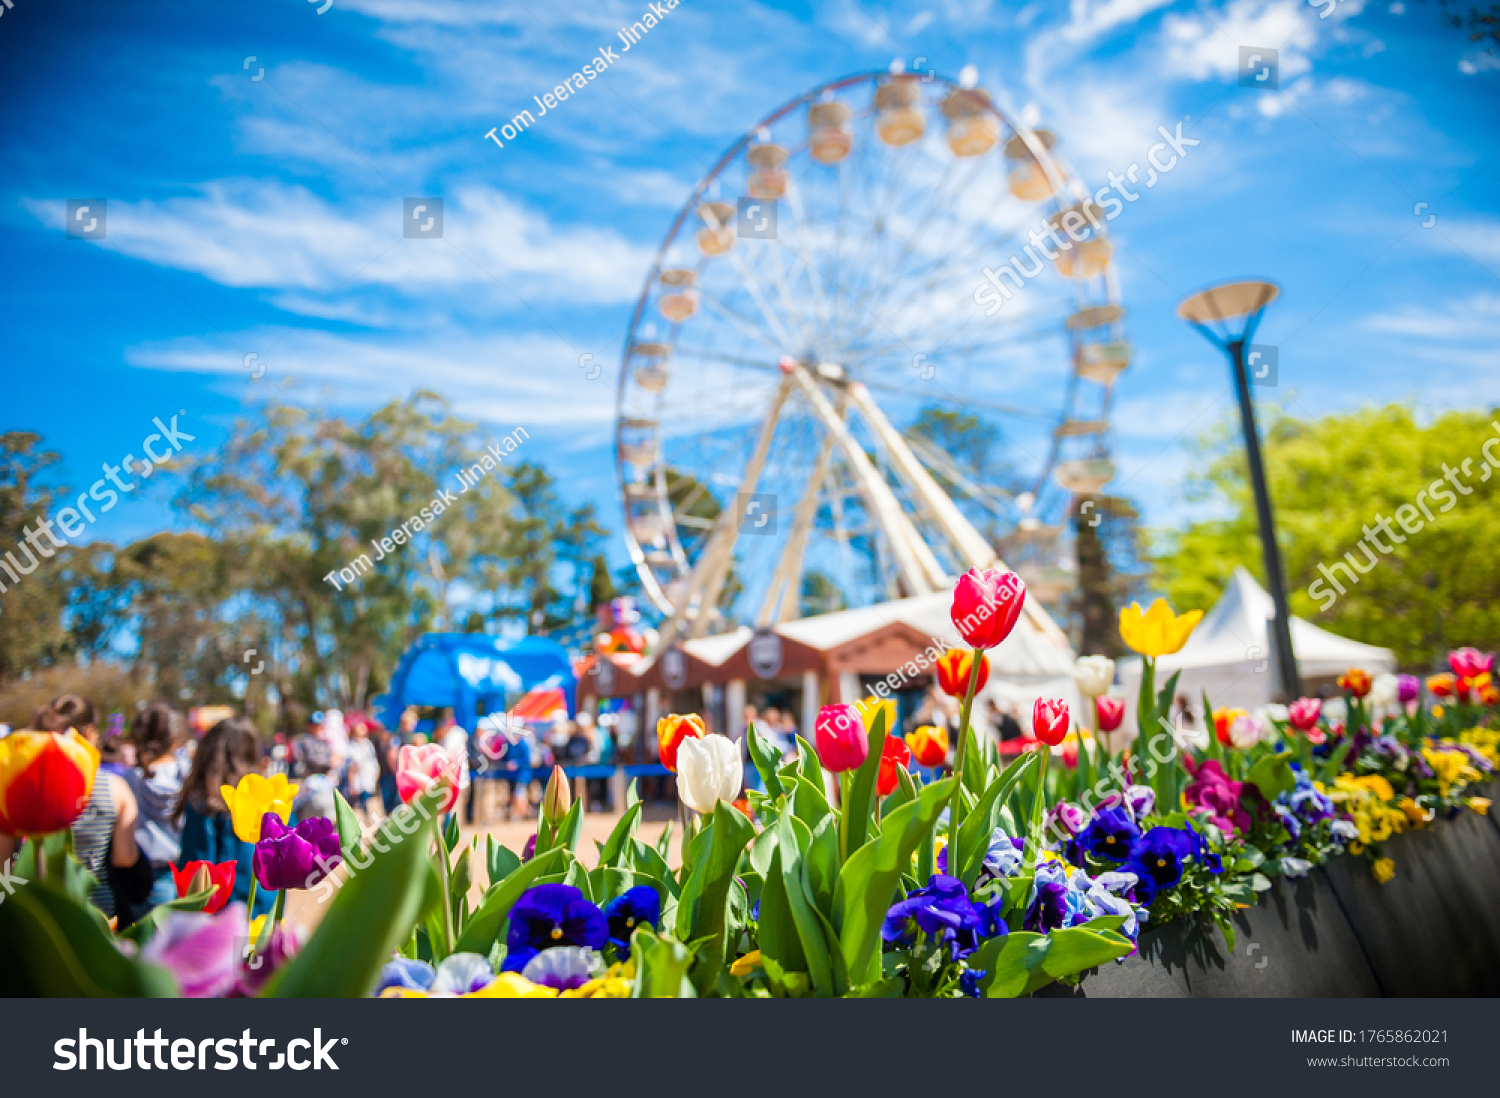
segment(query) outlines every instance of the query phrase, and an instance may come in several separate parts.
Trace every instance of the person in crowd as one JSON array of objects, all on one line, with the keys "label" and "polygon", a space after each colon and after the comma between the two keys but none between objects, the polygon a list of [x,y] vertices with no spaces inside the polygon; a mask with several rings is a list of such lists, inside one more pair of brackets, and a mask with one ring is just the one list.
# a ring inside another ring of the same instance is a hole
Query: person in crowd
[{"label": "person in crowd", "polygon": [[334,758],[333,752],[327,742],[318,737],[301,736],[293,744],[299,790],[293,802],[293,817],[298,820],[318,817],[337,818],[335,795],[336,783],[333,776]]},{"label": "person in crowd", "polygon": [[348,722],[349,734],[348,755],[343,781],[347,799],[359,811],[370,819],[369,803],[379,787],[380,777],[380,767],[376,746],[370,735],[371,721],[360,713]]},{"label": "person in crowd", "polygon": [[[400,802],[395,774],[399,749],[403,741],[401,734],[386,729],[378,723],[373,723],[370,737],[375,749],[379,768],[378,787],[384,814],[389,816]],[[403,713],[400,722],[401,732],[409,732],[407,713]],[[415,714],[411,712],[410,727],[415,727]]]},{"label": "person in crowd", "polygon": [[[216,864],[234,860],[237,865],[232,901],[247,903],[252,880],[254,844],[239,840],[220,790],[222,786],[235,787],[243,776],[258,771],[260,760],[255,726],[245,718],[234,717],[215,724],[199,742],[172,816],[172,822],[181,828],[180,864],[200,860]],[[253,915],[269,913],[275,895],[266,890],[258,890]]]},{"label": "person in crowd", "polygon": [[137,844],[150,862],[152,883],[149,895],[127,913],[121,911],[121,926],[139,920],[153,907],[176,898],[176,889],[171,870],[174,863],[180,864],[181,827],[173,818],[190,765],[183,762],[177,751],[190,734],[186,717],[167,702],[154,702],[138,712],[130,730],[130,738],[138,763],[125,777],[139,808],[135,834]]},{"label": "person in crowd", "polygon": [[1003,706],[992,697],[987,701],[987,712],[988,722],[995,735],[996,740],[1002,744],[1021,739],[1023,735],[1022,729],[1015,715],[1014,706],[1007,701]]},{"label": "person in crowd", "polygon": [[124,714],[117,712],[110,714],[106,729],[100,740],[99,747],[101,761],[99,769],[127,778],[136,764],[133,747],[125,736]]}]

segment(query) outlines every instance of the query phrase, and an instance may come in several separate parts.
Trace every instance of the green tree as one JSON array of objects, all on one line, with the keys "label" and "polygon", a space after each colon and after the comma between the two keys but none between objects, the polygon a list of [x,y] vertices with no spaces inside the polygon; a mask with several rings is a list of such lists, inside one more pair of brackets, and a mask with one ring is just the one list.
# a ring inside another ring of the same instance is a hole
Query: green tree
[{"label": "green tree", "polygon": [[[1484,445],[1500,435],[1500,412],[1448,412],[1422,427],[1405,407],[1387,406],[1302,422],[1272,410],[1265,430],[1267,474],[1287,574],[1292,612],[1345,636],[1392,648],[1404,667],[1430,666],[1446,647],[1470,644],[1491,650],[1500,646],[1500,514],[1495,469],[1486,463]],[[1252,498],[1238,431],[1226,422],[1199,441],[1201,473],[1187,483],[1189,501],[1224,513],[1159,537],[1154,563],[1156,583],[1178,610],[1212,605],[1238,564],[1265,580]],[[1341,596],[1328,581],[1330,573],[1346,590]],[[1500,460],[1500,442],[1489,449]]]}]

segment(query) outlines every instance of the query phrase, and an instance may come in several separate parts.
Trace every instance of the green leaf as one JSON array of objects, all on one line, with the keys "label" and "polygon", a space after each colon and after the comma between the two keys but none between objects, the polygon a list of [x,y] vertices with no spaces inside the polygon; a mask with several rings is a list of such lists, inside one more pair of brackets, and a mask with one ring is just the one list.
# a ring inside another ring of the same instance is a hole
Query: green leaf
[{"label": "green leaf", "polygon": [[964,763],[963,786],[977,798],[983,793],[985,786],[985,774],[986,764],[975,733],[971,725],[966,731],[966,741]]},{"label": "green leaf", "polygon": [[254,945],[254,949],[257,954],[262,954],[269,949],[275,925],[281,920],[284,914],[287,890],[283,889],[277,892],[272,908],[263,924],[259,935]]},{"label": "green leaf", "polygon": [[1294,752],[1287,750],[1260,758],[1251,768],[1247,781],[1256,787],[1267,800],[1274,802],[1277,796],[1284,792],[1288,792],[1295,787],[1295,776],[1290,765]]},{"label": "green leaf", "polygon": [[163,997],[177,994],[173,980],[167,970],[124,956],[89,906],[49,883],[31,878],[30,883],[11,892],[0,905],[0,997]]},{"label": "green leaf", "polygon": [[833,816],[824,818],[812,831],[810,844],[803,852],[810,894],[816,907],[825,915],[830,915],[833,909],[833,899],[840,867],[837,826]]},{"label": "green leaf", "polygon": [[660,937],[644,926],[636,929],[631,940],[632,955],[636,963],[636,977],[633,989],[634,997],[649,998],[693,998],[697,993],[686,975],[694,962],[694,953],[682,943],[670,938]]},{"label": "green leaf", "polygon": [[213,886],[200,892],[159,904],[152,908],[146,915],[124,930],[119,933],[118,937],[129,939],[143,945],[153,937],[167,914],[172,911],[200,911],[211,901],[217,890]]},{"label": "green leaf", "polygon": [[1036,973],[1040,973],[1049,947],[1047,935],[1023,931],[1016,931],[1007,935],[986,941],[969,959],[970,968],[988,973],[979,983],[985,997],[1013,998],[1023,994]]},{"label": "green leaf", "polygon": [[456,848],[460,839],[458,815],[457,810],[449,813],[443,835],[446,849],[450,852]]},{"label": "green leaf", "polygon": [[574,801],[568,811],[555,828],[539,827],[538,840],[535,851],[538,855],[552,849],[564,848],[571,852],[575,852],[582,828],[582,798]]},{"label": "green leaf", "polygon": [[486,891],[478,907],[470,916],[455,945],[455,952],[470,952],[487,955],[491,946],[497,939],[514,905],[539,877],[562,866],[563,852],[559,847],[535,856]]},{"label": "green leaf", "polygon": [[670,845],[673,829],[673,821],[668,820],[662,834],[658,838],[654,848],[664,865],[669,856]]},{"label": "green leaf", "polygon": [[792,812],[811,829],[816,826],[819,822],[833,813],[822,787],[814,784],[804,775],[799,774],[795,780],[795,785],[792,801]]},{"label": "green leaf", "polygon": [[795,738],[799,755],[797,762],[798,771],[819,790],[826,789],[824,774],[816,749],[800,735]]},{"label": "green leaf", "polygon": [[354,811],[339,791],[335,788],[335,819],[338,831],[341,854],[347,861],[350,857],[351,851],[362,853],[358,848],[363,839],[363,827]]},{"label": "green leaf", "polygon": [[[772,960],[783,970],[801,972],[808,971],[807,958],[787,894],[786,878],[782,871],[780,844],[772,843],[769,848],[771,852],[768,872],[761,894],[758,924],[758,940],[763,956]],[[778,832],[780,827],[768,831]]]},{"label": "green leaf", "polygon": [[783,813],[778,822],[778,858],[783,881],[784,893],[806,961],[806,969],[810,974],[815,992],[820,996],[830,996],[833,992],[832,970],[828,955],[830,944],[825,940],[810,898],[810,889],[803,857],[812,840],[805,824],[795,817]]},{"label": "green leaf", "polygon": [[782,794],[783,788],[777,771],[780,763],[780,753],[763,738],[752,721],[747,728],[747,742],[751,760],[761,777],[767,796],[774,798]]},{"label": "green leaf", "polygon": [[898,784],[896,789],[882,801],[882,811],[884,815],[888,815],[897,808],[914,800],[917,793],[915,781],[909,770],[904,767],[897,767],[897,774]]},{"label": "green leaf", "polygon": [[[878,774],[887,733],[886,724],[886,706],[880,704],[868,736],[869,748],[866,758],[852,776],[847,802],[843,804],[841,820],[843,847],[844,851],[852,851],[863,845],[870,832],[875,798],[877,794]],[[811,825],[815,822],[802,818]]]},{"label": "green leaf", "polygon": [[833,922],[839,933],[841,947],[851,984],[871,983],[880,978],[880,929],[903,873],[910,871],[912,856],[922,842],[930,842],[937,817],[955,789],[955,779],[950,777],[923,787],[915,801],[899,808],[888,817],[879,836],[850,854],[841,869],[835,891]]},{"label": "green leaf", "polygon": [[638,822],[643,810],[643,804],[637,800],[626,809],[601,849],[598,865],[603,866],[620,867],[622,863],[621,859],[630,851],[638,829]]},{"label": "green leaf", "polygon": [[959,870],[958,877],[970,890],[974,886],[988,850],[989,843],[1005,800],[1018,784],[1029,768],[1037,762],[1039,752],[1025,752],[1010,764],[997,780],[992,782],[983,793],[972,812],[963,820],[958,833],[958,853],[949,857],[950,870],[956,866]]},{"label": "green leaf", "polygon": [[672,872],[666,861],[656,848],[636,839],[633,861],[636,871],[643,872],[664,883],[672,897],[676,897],[681,890],[676,877]]},{"label": "green leaf", "polygon": [[[72,852],[70,831],[59,831],[28,841],[16,856],[13,877],[27,881],[45,879],[46,884],[63,892],[86,907],[96,918],[102,928],[108,929],[107,921],[100,910],[90,904],[90,898],[100,882]],[[45,874],[38,874],[36,864],[39,854],[45,868]]]},{"label": "green leaf", "polygon": [[1113,929],[1097,929],[1091,924],[1051,931],[1051,944],[1042,961],[1041,970],[1053,978],[1067,977],[1101,965],[1130,952],[1134,947],[1130,940]]},{"label": "green leaf", "polygon": [[494,839],[493,835],[487,835],[487,880],[491,886],[497,884],[522,865],[519,855]]},{"label": "green leaf", "polygon": [[1353,738],[1346,738],[1344,742],[1326,759],[1322,766],[1319,779],[1326,784],[1331,784],[1338,774],[1342,772],[1343,765],[1353,745]]},{"label": "green leaf", "polygon": [[[386,850],[371,845],[371,859],[364,870],[351,869],[351,875],[335,894],[315,934],[288,965],[272,977],[263,994],[268,997],[363,997],[369,993],[382,966],[406,940],[418,922],[443,899],[430,861],[436,809],[449,794],[445,788],[420,795],[410,804],[397,808],[375,834],[386,839]],[[405,832],[403,823],[414,821],[414,831]]]},{"label": "green leaf", "polygon": [[[754,825],[739,811],[721,801],[715,805],[712,822],[694,845],[693,866],[679,898],[676,917],[677,938],[689,940],[708,939],[710,943],[700,952],[697,972],[703,974],[696,983],[700,991],[713,986],[725,958],[728,921],[728,894],[741,855],[754,833]],[[700,853],[700,842],[708,845],[706,852]]]}]

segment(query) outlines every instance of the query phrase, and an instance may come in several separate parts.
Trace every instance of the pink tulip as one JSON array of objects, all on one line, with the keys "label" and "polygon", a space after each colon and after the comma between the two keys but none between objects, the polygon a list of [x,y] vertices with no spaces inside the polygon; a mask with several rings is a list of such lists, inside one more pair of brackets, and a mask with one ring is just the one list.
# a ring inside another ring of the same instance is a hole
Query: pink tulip
[{"label": "pink tulip", "polygon": [[1099,731],[1107,733],[1116,731],[1122,723],[1125,715],[1125,701],[1120,698],[1105,695],[1095,699],[1098,717]]},{"label": "pink tulip", "polygon": [[1471,679],[1493,668],[1494,656],[1470,647],[1463,647],[1449,653],[1448,660],[1451,670],[1462,679]]},{"label": "pink tulip", "polygon": [[1307,698],[1303,697],[1293,702],[1288,706],[1288,719],[1292,727],[1303,733],[1307,733],[1316,726],[1321,714],[1321,700],[1316,698]]},{"label": "pink tulip", "polygon": [[814,726],[817,753],[824,769],[833,772],[843,772],[858,769],[869,754],[868,736],[860,713],[853,705],[841,704],[821,707]]},{"label": "pink tulip", "polygon": [[967,644],[976,649],[991,649],[1002,643],[1014,629],[1023,608],[1026,590],[1021,578],[1014,573],[989,568],[970,570],[960,577],[955,586],[950,618]]},{"label": "pink tulip", "polygon": [[447,786],[447,794],[437,810],[439,814],[451,811],[458,801],[459,791],[463,784],[463,767],[442,745],[430,743],[422,745],[406,745],[401,747],[397,758],[396,779],[398,793],[403,803],[409,803],[419,795],[441,786]]}]

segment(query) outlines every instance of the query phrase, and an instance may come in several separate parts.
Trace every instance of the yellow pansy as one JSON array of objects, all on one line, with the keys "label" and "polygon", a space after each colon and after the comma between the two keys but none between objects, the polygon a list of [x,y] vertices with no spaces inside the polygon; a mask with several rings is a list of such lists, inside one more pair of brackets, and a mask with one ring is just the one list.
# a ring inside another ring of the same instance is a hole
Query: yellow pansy
[{"label": "yellow pansy", "polygon": [[1371,868],[1372,874],[1378,883],[1383,884],[1392,879],[1394,875],[1394,861],[1388,857],[1378,859],[1373,863]]},{"label": "yellow pansy", "polygon": [[632,996],[634,973],[633,961],[613,964],[603,975],[590,980],[578,988],[561,992],[560,998],[628,998]]},{"label": "yellow pansy", "polygon": [[737,977],[747,976],[761,964],[761,951],[757,949],[746,954],[734,961],[729,970],[731,975]]},{"label": "yellow pansy", "polygon": [[1434,816],[1433,810],[1423,808],[1413,797],[1402,797],[1398,803],[1400,808],[1406,815],[1413,826],[1420,826],[1432,820]]},{"label": "yellow pansy", "polygon": [[1356,783],[1371,790],[1383,801],[1389,801],[1395,799],[1395,793],[1388,780],[1379,775],[1371,774],[1354,779]]},{"label": "yellow pansy", "polygon": [[867,732],[873,729],[877,714],[884,711],[886,715],[885,730],[889,733],[894,732],[896,721],[896,702],[894,698],[884,699],[872,696],[857,700],[854,704],[860,715]]},{"label": "yellow pansy", "polygon": [[1466,801],[1467,807],[1479,814],[1486,815],[1492,803],[1490,799],[1482,797],[1471,797]]},{"label": "yellow pansy", "polygon": [[1179,652],[1204,614],[1202,610],[1189,610],[1180,615],[1175,614],[1164,599],[1157,599],[1144,613],[1136,602],[1121,611],[1119,624],[1122,638],[1129,647],[1144,656],[1155,657]]},{"label": "yellow pansy", "polygon": [[235,787],[221,786],[220,792],[230,812],[236,837],[245,842],[254,843],[260,840],[262,817],[269,812],[274,812],[285,822],[289,821],[293,802],[299,786],[290,782],[284,774],[276,774],[269,779],[256,773],[243,776]]},{"label": "yellow pansy", "polygon": [[505,971],[483,988],[460,996],[462,998],[553,998],[559,996],[555,989],[533,983],[518,973]]}]

